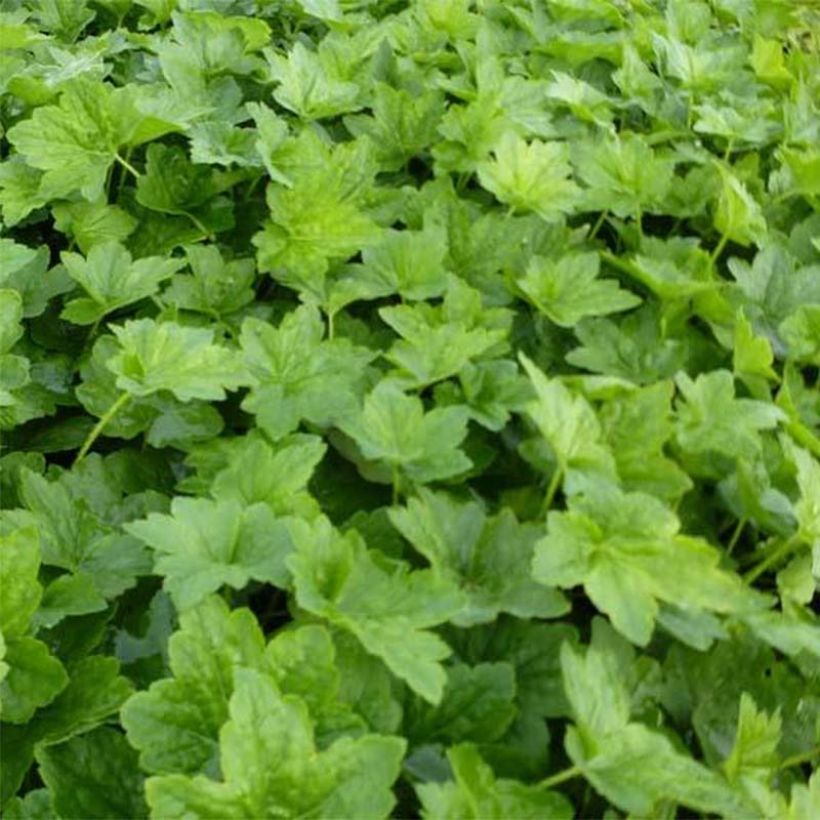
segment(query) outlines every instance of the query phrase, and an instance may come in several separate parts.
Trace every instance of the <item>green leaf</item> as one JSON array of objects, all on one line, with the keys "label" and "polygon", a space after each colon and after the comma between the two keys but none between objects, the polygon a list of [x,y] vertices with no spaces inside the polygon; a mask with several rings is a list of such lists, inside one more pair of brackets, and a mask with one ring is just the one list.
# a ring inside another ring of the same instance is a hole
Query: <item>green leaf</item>
[{"label": "green leaf", "polygon": [[677,499],[693,486],[693,482],[681,467],[665,454],[665,447],[674,434],[671,404],[674,387],[670,381],[660,381],[650,386],[632,391],[611,400],[604,407],[599,416],[614,456],[618,474],[625,489],[645,492],[666,500]]},{"label": "green leaf", "polygon": [[545,817],[567,820],[572,816],[572,807],[562,795],[523,784],[519,780],[497,779],[492,770],[481,758],[475,747],[469,744],[461,744],[450,749],[447,755],[455,779],[439,783],[422,783],[415,787],[422,804],[422,817],[431,820],[465,818],[473,820],[502,820],[510,817],[535,819]]},{"label": "green leaf", "polygon": [[0,581],[0,628],[6,641],[23,636],[27,633],[31,620],[38,608],[42,597],[42,588],[38,579],[40,564],[40,552],[36,529],[32,527],[18,529],[0,536]]},{"label": "green leaf", "polygon": [[44,643],[28,635],[30,623],[40,604],[42,589],[38,580],[40,557],[36,530],[32,528],[20,528],[0,536],[0,632],[4,645],[3,665],[6,672],[0,681],[0,711],[4,720],[14,723],[26,723],[37,709],[53,700],[66,685],[68,678],[62,665]]},{"label": "green leaf", "polygon": [[94,246],[110,242],[122,242],[134,232],[137,222],[128,212],[117,206],[107,204],[103,201],[93,203],[80,201],[72,203],[57,203],[53,209],[56,227],[62,232],[72,237],[84,254],[88,255]]},{"label": "green leaf", "polygon": [[611,648],[595,642],[583,653],[564,644],[561,655],[565,689],[572,706],[577,726],[568,728],[564,741],[567,753],[596,790],[617,806],[629,812],[651,813],[661,801],[669,799],[700,811],[731,816],[747,813],[749,808],[720,776],[676,749],[666,736],[639,723],[629,722],[630,708],[617,660]]},{"label": "green leaf", "polygon": [[745,379],[763,378],[768,381],[779,382],[779,377],[773,369],[774,356],[770,342],[767,338],[755,335],[752,325],[741,310],[738,315],[735,327],[733,345],[733,368],[735,375]]},{"label": "green leaf", "polygon": [[61,93],[59,104],[37,107],[30,118],[15,125],[8,131],[8,139],[30,166],[44,171],[39,190],[46,198],[61,197],[78,190],[91,203],[102,197],[108,172],[120,149],[131,142],[135,131],[135,118],[124,97],[102,82],[76,79]]},{"label": "green leaf", "polygon": [[220,762],[224,781],[218,782],[199,776],[192,778],[177,774],[150,778],[146,784],[147,799],[154,815],[169,819],[191,816],[216,818],[225,816],[252,818],[271,815],[379,818],[387,817],[395,801],[390,787],[398,775],[405,744],[398,738],[373,735],[340,739],[322,752],[316,748],[309,714],[303,702],[294,696],[283,696],[269,677],[249,669],[240,669],[235,673],[236,687],[230,702],[230,718],[220,732]]},{"label": "green leaf", "polygon": [[786,451],[795,465],[797,473],[796,477],[800,495],[793,508],[798,524],[797,536],[805,543],[812,546],[815,575],[820,569],[820,462],[804,449],[794,446],[787,441]]},{"label": "green leaf", "polygon": [[483,309],[480,293],[452,277],[441,307],[435,307],[425,304],[392,306],[379,309],[379,316],[402,337],[400,341],[396,341],[385,355],[387,359],[400,368],[400,379],[404,382],[403,373],[409,374],[408,387],[422,387],[455,375],[475,359],[500,353],[505,349],[512,315],[503,308]]},{"label": "green leaf", "polygon": [[636,295],[620,288],[616,281],[598,278],[600,263],[598,255],[594,253],[576,253],[563,256],[554,260],[542,257],[532,257],[524,276],[515,283],[527,299],[553,322],[562,327],[571,327],[586,317],[606,315],[623,311],[637,306],[641,301]]},{"label": "green leaf", "polygon": [[324,276],[332,261],[345,260],[378,241],[381,231],[374,221],[360,209],[354,198],[322,175],[315,174],[298,182],[290,189],[271,184],[266,195],[271,218],[252,239],[258,250],[259,270],[277,275],[283,268],[289,277],[300,283],[305,282],[316,288],[315,280]]},{"label": "green leaf", "polygon": [[285,523],[277,520],[268,506],[257,503],[243,509],[235,500],[216,501],[176,497],[172,502],[170,515],[153,513],[146,518],[126,525],[125,530],[156,550],[155,568],[157,573],[165,577],[165,586],[179,608],[184,609],[199,603],[206,596],[225,585],[241,590],[252,579],[284,586],[289,579],[284,562],[292,547]]},{"label": "green leaf", "polygon": [[600,423],[592,407],[583,396],[574,394],[557,378],[549,379],[523,354],[518,355],[535,389],[536,399],[527,405],[526,411],[549,446],[557,463],[558,472],[568,483],[567,489],[571,491],[589,475],[613,475],[615,470],[612,454],[604,442]]},{"label": "green leaf", "polygon": [[211,492],[217,500],[237,500],[244,506],[265,502],[277,516],[298,513],[309,519],[318,511],[318,506],[308,490],[308,484],[317,465],[325,455],[327,447],[318,437],[304,436],[284,440],[281,447],[275,449],[261,437],[240,439],[237,448],[229,454],[229,463],[216,474],[211,484]]},{"label": "green leaf", "polygon": [[725,370],[715,370],[698,376],[694,381],[683,372],[678,375],[676,381],[682,396],[676,407],[678,417],[676,431],[677,441],[684,450],[691,453],[715,453],[732,458],[742,457],[753,458],[762,450],[762,439],[760,431],[774,429],[786,418],[780,409],[769,403],[745,398],[736,398],[732,374]]},{"label": "green leaf", "polygon": [[225,260],[218,247],[209,245],[191,245],[186,248],[186,257],[191,270],[191,275],[176,275],[163,293],[162,300],[184,309],[211,315],[215,313],[220,316],[233,313],[240,310],[254,299],[252,286],[255,278],[255,263],[249,258]]},{"label": "green leaf", "polygon": [[802,305],[790,316],[779,325],[779,332],[788,346],[790,357],[797,361],[816,366],[820,363],[820,305]]},{"label": "green leaf", "polygon": [[409,499],[406,506],[389,510],[391,522],[429,562],[436,573],[458,585],[466,597],[465,609],[451,620],[458,625],[465,626],[491,621],[501,612],[507,612],[521,618],[558,616],[566,611],[567,603],[560,593],[545,589],[531,579],[529,569],[534,545],[540,534],[539,527],[519,523],[512,512],[506,509],[496,516],[489,519],[481,506],[474,502],[459,504],[446,495],[419,488],[418,497]]},{"label": "green leaf", "polygon": [[0,686],[0,709],[3,719],[11,723],[26,723],[38,708],[51,702],[67,684],[68,679],[62,665],[52,654],[49,648],[42,642],[32,637],[20,637],[9,643],[6,648],[4,663],[8,666],[8,671]]},{"label": "green leaf", "polygon": [[4,810],[5,816],[11,820],[51,820],[55,817],[51,795],[47,789],[42,788],[27,792],[24,797],[16,797],[7,803]]},{"label": "green leaf", "polygon": [[174,274],[182,265],[181,260],[149,257],[133,261],[130,253],[116,241],[95,245],[84,260],[79,254],[64,252],[61,258],[71,277],[88,294],[87,298],[76,299],[67,303],[61,316],[76,324],[91,324],[98,321],[110,312],[153,295],[159,290],[160,284]]},{"label": "green leaf", "polygon": [[436,128],[445,109],[442,94],[435,89],[425,90],[418,94],[412,94],[403,89],[396,89],[380,81],[374,85],[371,104],[372,116],[354,115],[344,117],[344,125],[355,137],[368,136],[373,143],[380,166],[387,171],[397,171],[413,157],[425,153],[430,145],[436,141]]},{"label": "green leaf", "polygon": [[512,132],[506,132],[493,150],[494,159],[478,164],[477,171],[482,186],[494,194],[498,200],[509,206],[514,211],[532,211],[546,220],[551,220],[574,211],[579,200],[579,188],[571,178],[572,170],[569,160],[569,148],[567,143],[534,141],[529,143]]},{"label": "green leaf", "polygon": [[118,387],[134,396],[148,396],[159,391],[169,391],[182,401],[197,399],[215,401],[225,399],[225,390],[234,390],[246,383],[246,377],[233,351],[213,343],[214,333],[212,329],[185,327],[173,322],[157,322],[150,319],[137,319],[112,327],[118,343],[118,352],[108,359],[106,366],[115,374]]},{"label": "green leaf", "polygon": [[758,244],[767,232],[767,224],[759,205],[741,179],[740,179],[723,165],[718,165],[722,182],[722,186],[714,216],[715,227],[723,236],[743,246]]},{"label": "green leaf", "polygon": [[137,184],[137,201],[146,208],[165,214],[182,215],[188,217],[196,228],[206,236],[218,229],[230,226],[230,222],[223,226],[219,212],[220,201],[217,195],[219,191],[210,169],[204,166],[191,164],[181,149],[156,143],[149,146],[146,157],[146,173],[139,177]]},{"label": "green leaf", "polygon": [[324,427],[337,423],[354,412],[362,392],[366,367],[376,354],[345,339],[323,339],[324,329],[318,310],[303,305],[285,316],[278,327],[249,317],[243,324],[240,341],[253,386],[243,404],[244,409],[256,415],[260,427],[275,440],[296,429],[302,419]]},{"label": "green leaf", "polygon": [[335,283],[331,296],[331,303],[340,307],[348,303],[362,299],[370,300],[397,293],[407,300],[426,299],[442,295],[448,289],[448,280],[445,270],[445,260],[447,252],[447,234],[438,227],[426,227],[420,231],[385,231],[377,244],[364,248],[362,253],[363,263],[348,266],[348,275]]},{"label": "green leaf", "polygon": [[458,447],[467,435],[468,411],[464,406],[437,408],[425,413],[421,399],[406,394],[389,381],[382,381],[365,397],[363,407],[359,415],[339,421],[340,428],[358,444],[366,459],[383,461],[395,474],[401,472],[411,480],[422,483],[443,479],[465,471],[472,466],[472,462]]},{"label": "green leaf", "polygon": [[0,353],[5,353],[11,350],[23,334],[22,320],[23,316],[23,304],[21,296],[15,291],[10,289],[1,289],[0,294],[0,337]]},{"label": "green leaf", "polygon": [[575,722],[587,743],[594,744],[598,738],[607,737],[622,731],[629,722],[631,708],[629,694],[622,678],[622,670],[614,653],[596,644],[584,651],[573,648],[567,641],[560,647],[560,660],[564,690]]},{"label": "green leaf", "polygon": [[60,744],[76,736],[94,729],[118,713],[120,708],[134,691],[132,683],[120,674],[120,663],[112,657],[94,654],[80,659],[69,666],[70,677],[67,685],[51,703],[39,710],[29,727],[33,736],[39,744]]},{"label": "green leaf", "polygon": [[113,598],[135,584],[136,578],[150,572],[150,558],[134,539],[119,532],[99,519],[86,499],[66,480],[51,481],[26,469],[22,476],[22,496],[27,507],[34,514],[41,541],[43,563],[64,569],[76,576],[87,576],[93,583],[98,593],[106,598]]},{"label": "green leaf", "polygon": [[318,53],[307,49],[302,43],[297,42],[286,57],[270,52],[268,56],[271,78],[279,84],[273,95],[279,104],[307,120],[322,119],[357,110],[362,106],[359,102],[360,90],[356,83],[346,81],[339,77],[328,53],[320,49]]},{"label": "green leaf", "polygon": [[533,568],[534,578],[548,585],[569,588],[581,583],[595,605],[609,616],[617,630],[639,646],[646,646],[651,636],[661,600],[689,609],[719,612],[745,612],[765,605],[765,598],[760,599],[743,585],[738,576],[718,568],[720,554],[703,540],[679,534],[680,524],[676,516],[656,498],[640,493],[624,493],[613,486],[600,485],[595,491],[571,498],[568,512],[551,512],[548,517],[548,534],[536,546]]},{"label": "green leaf", "polygon": [[63,744],[39,749],[36,754],[40,774],[52,795],[56,812],[62,817],[129,818],[147,818],[147,811],[143,796],[143,779],[138,769],[136,752],[131,749],[123,735],[111,728],[102,727],[91,733],[76,737]]},{"label": "green leaf", "polygon": [[753,698],[744,692],[740,700],[736,737],[732,752],[722,765],[728,779],[734,783],[748,778],[761,781],[765,784],[770,778],[778,763],[777,749],[781,738],[781,720],[778,714],[770,715],[758,709]]},{"label": "green leaf", "polygon": [[588,187],[584,192],[585,199],[590,207],[596,210],[608,210],[619,217],[634,216],[642,211],[663,212],[663,203],[672,183],[674,163],[666,158],[659,158],[643,136],[631,133],[595,141],[581,141],[572,146],[572,158],[577,174]]},{"label": "green leaf", "polygon": [[460,610],[463,602],[455,587],[427,570],[410,571],[405,564],[389,564],[380,554],[369,552],[363,540],[354,529],[343,536],[334,531],[327,520],[320,518],[311,526],[301,523],[292,529],[297,548],[287,564],[293,574],[297,603],[304,609],[352,633],[368,652],[381,658],[394,674],[406,682],[416,692],[432,704],[441,701],[446,679],[441,663],[450,653],[449,647],[429,629],[446,621]]},{"label": "green leaf", "polygon": [[248,609],[230,610],[218,596],[210,596],[180,614],[179,629],[168,640],[169,665],[174,677],[154,682],[148,690],[134,694],[122,708],[121,718],[131,745],[140,752],[140,766],[149,773],[217,772],[218,740],[219,730],[228,717],[228,703],[234,688],[233,672],[238,667],[263,668],[264,639],[255,619]]},{"label": "green leaf", "polygon": [[479,743],[489,743],[500,738],[509,727],[516,714],[516,708],[513,703],[515,695],[515,676],[513,667],[506,663],[486,664],[472,667],[460,664],[448,668],[448,680],[441,703],[433,707],[420,699],[410,702],[405,708],[406,735],[414,745],[425,743],[454,743],[468,741]]},{"label": "green leaf", "polygon": [[569,755],[596,790],[617,806],[628,812],[652,814],[659,802],[669,800],[699,811],[727,816],[749,816],[750,806],[720,776],[688,756],[679,752],[665,736],[633,722],[607,739],[601,751],[593,756],[587,756],[579,736],[575,730],[569,728],[565,743]]}]

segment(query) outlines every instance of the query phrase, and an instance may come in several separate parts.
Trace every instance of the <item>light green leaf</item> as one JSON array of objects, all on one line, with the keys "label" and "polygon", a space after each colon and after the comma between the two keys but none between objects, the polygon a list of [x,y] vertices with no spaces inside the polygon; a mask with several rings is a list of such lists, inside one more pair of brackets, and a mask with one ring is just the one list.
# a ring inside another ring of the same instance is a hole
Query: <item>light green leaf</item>
[{"label": "light green leaf", "polygon": [[410,480],[422,483],[443,479],[465,471],[472,466],[472,461],[458,448],[467,434],[468,410],[463,406],[436,408],[426,413],[419,398],[402,392],[399,388],[387,381],[382,381],[364,398],[364,405],[359,415],[339,421],[340,428],[358,444],[366,459],[383,461],[395,474],[404,473]]},{"label": "light green leaf", "polygon": [[243,509],[236,501],[216,501],[175,497],[172,503],[170,515],[153,513],[145,519],[127,524],[125,530],[156,550],[156,572],[165,577],[165,586],[179,608],[184,609],[199,603],[204,597],[225,585],[241,590],[252,579],[283,586],[287,583],[288,577],[284,562],[292,547],[285,523],[277,520],[267,504],[255,504]]},{"label": "light green leaf", "polygon": [[480,163],[477,168],[478,177],[483,186],[514,211],[532,211],[547,220],[554,220],[565,214],[572,213],[578,204],[580,190],[572,178],[572,168],[569,161],[569,148],[566,143],[535,140],[529,143],[512,132],[506,132],[493,151],[493,159]]},{"label": "light green leaf", "polygon": [[417,498],[411,498],[405,507],[394,507],[389,512],[391,522],[430,563],[436,573],[458,585],[466,597],[465,609],[451,620],[461,626],[490,621],[501,612],[507,612],[521,618],[537,617],[542,618],[555,617],[566,612],[567,604],[563,596],[555,590],[546,589],[532,580],[529,569],[535,544],[540,532],[538,527],[519,523],[512,512],[506,509],[490,519],[477,502],[456,503],[447,495],[420,488]]},{"label": "light green leaf", "polygon": [[134,694],[122,708],[121,718],[131,745],[140,752],[140,766],[149,773],[213,773],[217,771],[218,731],[228,717],[228,703],[234,688],[233,672],[236,667],[263,668],[264,640],[255,618],[246,608],[229,611],[225,602],[216,596],[209,596],[199,604],[180,613],[179,629],[170,638],[168,644],[169,664],[174,677],[154,682],[148,690]]},{"label": "light green leaf", "polygon": [[550,379],[523,354],[518,355],[535,389],[536,399],[527,405],[526,411],[551,449],[562,477],[569,480],[570,489],[586,475],[614,475],[615,469],[612,454],[603,439],[600,423],[592,407],[583,396],[575,394],[557,378]]},{"label": "light green leaf", "polygon": [[393,673],[429,702],[438,703],[441,699],[446,679],[441,663],[450,653],[449,647],[429,629],[447,621],[461,609],[462,599],[452,584],[436,577],[430,570],[410,571],[406,564],[390,564],[377,553],[370,553],[361,537],[354,529],[342,535],[333,530],[327,519],[318,519],[311,527],[301,522],[294,522],[293,533],[297,548],[287,564],[293,574],[297,603],[306,610],[354,634],[368,652],[381,658]]},{"label": "light green leaf", "polygon": [[676,516],[656,498],[642,493],[624,493],[613,486],[600,485],[595,491],[571,498],[568,512],[551,512],[548,517],[548,534],[536,546],[533,568],[534,578],[550,586],[571,587],[581,583],[594,604],[609,616],[616,629],[636,644],[645,646],[651,637],[660,600],[686,609],[719,612],[745,612],[766,606],[766,599],[749,590],[736,575],[718,568],[720,554],[703,540],[679,534],[680,525]]},{"label": "light green leaf", "polygon": [[159,290],[160,284],[182,267],[182,260],[157,257],[148,257],[134,261],[128,251],[115,240],[93,246],[85,259],[77,253],[64,252],[61,258],[71,277],[88,294],[88,298],[76,299],[68,302],[61,315],[76,324],[93,324],[110,312],[153,295]]},{"label": "light green leaf", "polygon": [[572,807],[562,795],[527,785],[515,780],[496,778],[491,768],[482,759],[475,747],[469,744],[463,744],[450,748],[447,755],[455,779],[439,783],[421,783],[415,787],[422,804],[422,817],[426,820],[503,820],[514,817],[524,820],[535,820],[548,817],[557,820],[569,820],[573,815]]},{"label": "light green leaf", "polygon": [[759,204],[752,196],[745,184],[730,170],[721,164],[717,166],[721,176],[722,186],[714,216],[714,224],[721,235],[743,246],[755,244],[759,245],[767,232],[767,224]]},{"label": "light green leaf", "polygon": [[742,782],[747,778],[760,781],[765,784],[771,777],[778,764],[777,748],[781,738],[781,720],[779,714],[769,715],[764,711],[758,709],[753,697],[744,692],[740,699],[736,738],[732,751],[722,765],[728,779],[732,782]]},{"label": "light green leaf", "polygon": [[554,259],[534,256],[528,265],[525,276],[517,281],[517,285],[529,301],[553,322],[562,327],[571,327],[586,317],[606,315],[623,311],[637,306],[641,301],[638,296],[620,288],[615,280],[598,278],[600,267],[600,259],[597,253],[573,253]]},{"label": "light green leaf", "polygon": [[150,319],[137,319],[112,327],[118,343],[118,352],[106,361],[108,369],[115,374],[118,387],[134,396],[147,396],[160,391],[169,391],[182,401],[197,399],[216,401],[224,399],[226,390],[234,390],[248,381],[234,351],[213,343],[214,331],[210,329],[185,327],[173,322],[157,322]]},{"label": "light green leaf", "polygon": [[252,382],[251,389],[242,407],[256,416],[260,427],[275,440],[295,430],[302,419],[324,427],[337,423],[354,412],[363,389],[367,365],[375,357],[374,353],[345,339],[323,339],[324,327],[317,309],[304,305],[287,314],[277,327],[253,318],[247,319],[243,324],[240,341]]},{"label": "light green leaf", "polygon": [[689,453],[715,453],[734,458],[740,457],[753,458],[762,450],[762,440],[760,431],[774,429],[786,418],[782,411],[773,404],[746,398],[736,398],[732,374],[725,370],[715,370],[700,375],[694,380],[684,373],[678,374],[676,381],[683,398],[676,403],[677,416],[676,437],[681,447]]},{"label": "light green leaf", "polygon": [[279,84],[273,95],[277,102],[306,120],[321,119],[355,111],[361,107],[359,86],[338,76],[332,62],[321,49],[318,53],[310,50],[297,41],[286,57],[271,52],[267,54],[270,67],[271,78]]},{"label": "light green leaf", "polygon": [[177,774],[150,778],[146,784],[146,794],[153,816],[171,819],[195,816],[205,818],[256,818],[275,815],[298,816],[386,818],[395,802],[391,787],[398,774],[405,743],[398,738],[372,735],[340,739],[321,752],[316,748],[309,714],[303,702],[294,696],[283,696],[269,677],[249,669],[240,669],[235,672],[236,688],[230,702],[230,718],[220,732],[220,766],[224,780],[219,782],[200,776],[192,778]]}]

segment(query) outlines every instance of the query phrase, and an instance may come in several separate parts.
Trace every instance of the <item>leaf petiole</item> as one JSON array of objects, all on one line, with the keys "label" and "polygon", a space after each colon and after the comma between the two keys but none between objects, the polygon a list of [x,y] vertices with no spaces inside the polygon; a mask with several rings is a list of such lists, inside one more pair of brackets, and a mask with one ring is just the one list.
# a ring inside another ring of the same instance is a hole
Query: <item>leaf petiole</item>
[{"label": "leaf petiole", "polygon": [[745,583],[751,584],[760,576],[787,556],[799,545],[800,540],[796,534],[784,542],[750,570],[744,574],[743,579]]},{"label": "leaf petiole", "polygon": [[541,506],[540,515],[544,517],[552,505],[556,494],[561,484],[564,472],[562,468],[557,468],[553,474],[549,484]]},{"label": "leaf petiole", "polygon": [[808,763],[820,755],[820,746],[816,746],[805,752],[793,755],[784,759],[778,767],[779,771]]},{"label": "leaf petiole", "polygon": [[578,766],[572,766],[538,782],[535,787],[541,790],[548,790],[567,781],[583,775],[582,769]]},{"label": "leaf petiole", "polygon": [[82,445],[74,461],[72,466],[77,466],[87,454],[96,440],[102,433],[104,429],[122,408],[131,400],[132,396],[127,392],[121,394],[112,404],[99,420],[89,433]]},{"label": "leaf petiole", "polygon": [[140,174],[130,163],[130,162],[118,154],[115,154],[115,160],[134,176],[135,179],[139,179]]}]

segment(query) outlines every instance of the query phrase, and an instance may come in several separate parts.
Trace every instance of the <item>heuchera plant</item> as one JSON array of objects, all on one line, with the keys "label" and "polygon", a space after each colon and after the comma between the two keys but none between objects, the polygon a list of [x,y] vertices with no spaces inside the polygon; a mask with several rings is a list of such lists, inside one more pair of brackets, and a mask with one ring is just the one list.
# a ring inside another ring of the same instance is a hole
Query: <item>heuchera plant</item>
[{"label": "heuchera plant", "polygon": [[0,704],[0,808],[5,818],[459,818],[718,817],[799,820],[820,817],[820,628],[815,610],[820,554],[820,9],[807,0],[0,0]]}]

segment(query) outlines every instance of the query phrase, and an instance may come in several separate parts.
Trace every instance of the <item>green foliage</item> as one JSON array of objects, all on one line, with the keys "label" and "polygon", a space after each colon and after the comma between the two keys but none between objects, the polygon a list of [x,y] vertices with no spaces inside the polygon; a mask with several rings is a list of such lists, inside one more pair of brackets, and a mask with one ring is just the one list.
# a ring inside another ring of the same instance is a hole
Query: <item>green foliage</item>
[{"label": "green foliage", "polygon": [[0,814],[6,818],[328,818],[703,818],[801,820],[820,816],[820,626],[816,609],[820,567],[820,17],[816,3],[754,0],[408,0],[2,0],[0,21]]}]

